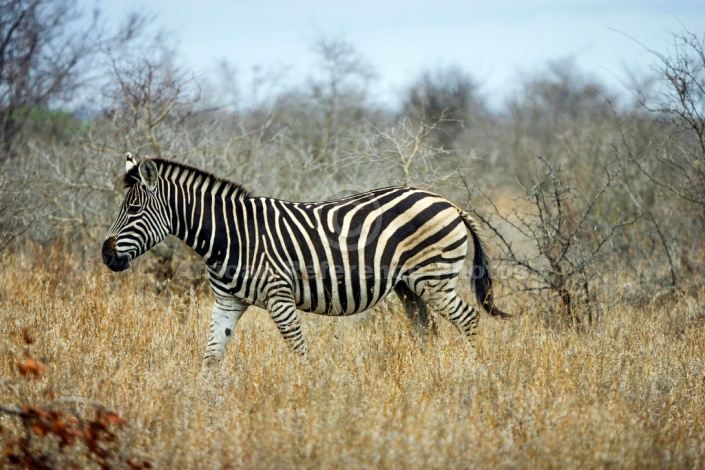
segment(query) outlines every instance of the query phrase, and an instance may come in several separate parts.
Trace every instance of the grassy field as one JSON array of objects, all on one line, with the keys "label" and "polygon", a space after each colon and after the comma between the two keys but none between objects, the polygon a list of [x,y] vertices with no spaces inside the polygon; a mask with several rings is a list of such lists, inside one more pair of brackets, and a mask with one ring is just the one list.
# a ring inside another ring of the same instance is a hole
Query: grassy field
[{"label": "grassy field", "polygon": [[[158,293],[154,283],[138,264],[126,273],[112,274],[97,261],[85,267],[59,249],[43,249],[32,255],[4,253],[0,278],[0,404],[13,407],[29,404],[68,410],[78,416],[90,416],[92,407],[103,405],[125,420],[110,445],[116,467],[128,460],[162,468],[705,468],[705,311],[702,294],[676,295],[640,306],[618,304],[609,308],[596,324],[582,331],[561,326],[540,310],[504,323],[484,316],[474,351],[448,323],[441,323],[439,335],[424,346],[414,336],[395,300],[357,318],[333,319],[303,314],[303,329],[311,350],[307,364],[291,354],[265,311],[250,308],[240,322],[220,370],[209,378],[200,376],[212,300],[206,288]],[[24,360],[24,327],[34,339],[29,352],[47,370],[36,380],[21,377],[16,366]],[[7,442],[25,433],[16,416],[0,413],[0,441]],[[70,462],[86,463],[78,449],[67,449],[50,457],[57,466]],[[504,297],[501,305],[512,312],[532,303],[532,299]],[[58,453],[59,443],[33,438],[39,452]]]}]

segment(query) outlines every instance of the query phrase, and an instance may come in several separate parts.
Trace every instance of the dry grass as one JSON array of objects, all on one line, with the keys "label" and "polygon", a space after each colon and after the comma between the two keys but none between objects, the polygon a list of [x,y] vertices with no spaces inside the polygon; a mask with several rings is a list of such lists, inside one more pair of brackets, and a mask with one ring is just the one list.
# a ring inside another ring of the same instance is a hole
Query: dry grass
[{"label": "dry grass", "polygon": [[[443,322],[439,336],[421,348],[394,302],[356,319],[330,319],[303,314],[303,321],[311,358],[306,364],[291,355],[265,311],[250,309],[242,319],[219,372],[208,380],[200,376],[201,357],[208,327],[211,299],[206,291],[157,296],[151,283],[136,265],[129,273],[112,274],[99,265],[80,266],[57,248],[34,255],[6,254],[0,278],[0,405],[63,403],[81,413],[81,399],[95,400],[118,412],[126,422],[115,445],[119,456],[147,460],[159,468],[554,468],[705,468],[705,322],[700,296],[681,296],[661,305],[638,309],[625,304],[612,308],[598,324],[584,332],[550,326],[539,313],[504,323],[483,316],[476,349],[472,350],[452,327]],[[20,379],[15,369],[24,349],[19,332],[27,325],[36,341],[31,352],[48,370],[38,381]],[[1,440],[22,432],[10,416],[0,415]]]}]

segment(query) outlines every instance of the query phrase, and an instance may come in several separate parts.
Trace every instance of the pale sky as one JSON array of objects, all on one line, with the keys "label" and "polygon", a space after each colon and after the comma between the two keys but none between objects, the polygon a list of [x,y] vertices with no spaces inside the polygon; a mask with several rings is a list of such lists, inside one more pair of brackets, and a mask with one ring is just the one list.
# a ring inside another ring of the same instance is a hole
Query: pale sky
[{"label": "pale sky", "polygon": [[[373,95],[383,102],[396,104],[404,90],[425,70],[454,65],[469,73],[480,85],[480,92],[493,104],[500,103],[514,90],[519,79],[537,72],[550,61],[573,57],[580,71],[621,92],[629,70],[641,75],[647,73],[654,60],[645,47],[661,52],[668,51],[670,32],[679,32],[683,27],[698,34],[705,34],[705,0],[497,0],[488,2],[451,0],[366,0],[347,1],[200,0],[98,0],[99,5],[108,18],[118,19],[131,9],[156,14],[154,27],[167,30],[178,43],[177,51],[184,65],[201,74],[207,74],[219,61],[227,60],[244,83],[248,80],[254,67],[277,71],[287,71],[284,79],[292,84],[300,83],[317,64],[311,45],[320,37],[343,38],[376,70],[378,79],[372,88]],[[84,5],[92,5],[95,0],[81,0]]]}]

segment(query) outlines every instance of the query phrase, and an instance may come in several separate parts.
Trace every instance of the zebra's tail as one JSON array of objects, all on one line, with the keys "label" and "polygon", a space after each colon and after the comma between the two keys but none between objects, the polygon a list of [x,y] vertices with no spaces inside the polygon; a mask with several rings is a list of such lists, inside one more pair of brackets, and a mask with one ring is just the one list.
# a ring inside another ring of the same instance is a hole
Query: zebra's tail
[{"label": "zebra's tail", "polygon": [[473,267],[472,276],[474,280],[474,289],[478,303],[491,315],[506,319],[513,317],[495,306],[493,297],[492,288],[493,283],[489,261],[486,254],[486,247],[480,235],[480,228],[475,220],[466,212],[459,208],[457,208],[472,238],[474,249]]}]

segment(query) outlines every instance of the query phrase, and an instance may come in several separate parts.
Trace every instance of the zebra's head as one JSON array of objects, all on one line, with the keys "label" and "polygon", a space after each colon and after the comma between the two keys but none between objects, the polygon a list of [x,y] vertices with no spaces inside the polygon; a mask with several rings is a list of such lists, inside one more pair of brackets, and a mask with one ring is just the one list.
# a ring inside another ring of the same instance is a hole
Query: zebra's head
[{"label": "zebra's head", "polygon": [[169,231],[169,223],[162,197],[160,197],[160,180],[157,166],[152,159],[146,157],[138,164],[132,154],[128,153],[126,157],[126,173],[123,179],[124,186],[127,190],[118,215],[107,235],[102,248],[102,257],[104,264],[114,271],[122,271],[129,267],[132,260],[147,251],[165,238]]}]

